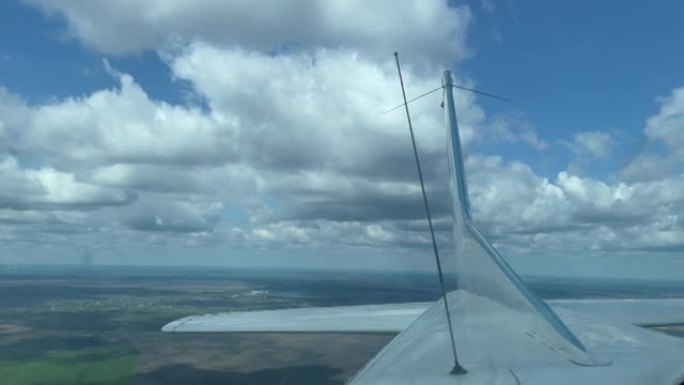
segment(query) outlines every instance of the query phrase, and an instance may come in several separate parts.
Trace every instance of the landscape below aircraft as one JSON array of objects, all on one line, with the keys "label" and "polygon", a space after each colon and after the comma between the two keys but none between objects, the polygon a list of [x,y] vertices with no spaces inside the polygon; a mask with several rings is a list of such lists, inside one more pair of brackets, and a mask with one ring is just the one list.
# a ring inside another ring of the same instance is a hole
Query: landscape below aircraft
[{"label": "landscape below aircraft", "polygon": [[398,333],[396,337],[348,382],[352,385],[388,384],[397,385],[419,384],[424,385],[461,384],[478,385],[623,384],[644,385],[684,385],[684,340],[645,328],[649,327],[684,324],[684,299],[597,299],[544,301],[537,297],[472,223],[453,93],[453,80],[449,71],[444,71],[442,84],[447,133],[455,254],[447,258],[437,256],[438,265],[454,265],[457,290],[443,291],[445,295],[434,303],[412,303],[273,310],[192,316],[171,322],[161,329],[165,332],[279,333]]}]

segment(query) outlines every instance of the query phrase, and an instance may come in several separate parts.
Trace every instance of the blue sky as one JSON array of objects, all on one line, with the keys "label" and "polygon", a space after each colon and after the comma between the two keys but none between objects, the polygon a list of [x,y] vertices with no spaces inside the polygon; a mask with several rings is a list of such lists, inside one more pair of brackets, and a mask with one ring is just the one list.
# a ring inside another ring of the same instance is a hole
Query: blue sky
[{"label": "blue sky", "polygon": [[[484,1],[454,2],[406,0],[402,7],[381,1],[373,8],[354,1],[344,8],[334,1],[312,13],[275,2],[260,9],[243,9],[229,2],[190,7],[185,1],[150,1],[134,12],[117,2],[79,3],[33,0],[0,3],[0,112],[0,157],[4,166],[1,176],[19,187],[0,196],[0,233],[10,246],[4,262],[47,262],[44,249],[26,245],[26,240],[41,236],[58,261],[77,261],[85,253],[102,263],[189,264],[187,255],[203,264],[246,264],[252,255],[261,264],[347,265],[340,256],[322,260],[319,255],[373,255],[369,267],[378,268],[397,258],[410,267],[426,244],[413,173],[401,115],[382,117],[376,113],[398,101],[391,51],[399,50],[407,68],[409,95],[433,88],[445,66],[453,70],[459,81],[515,100],[512,104],[461,93],[458,102],[472,178],[475,216],[504,253],[530,269],[549,254],[556,263],[572,265],[574,254],[601,264],[622,258],[625,266],[639,266],[643,254],[680,266],[678,256],[684,248],[684,196],[680,196],[682,153],[679,88],[684,86],[684,53],[678,47],[684,28],[677,18],[684,10],[682,2],[661,2],[651,7],[633,2],[570,2]],[[445,248],[449,249],[448,204],[444,198],[442,130],[436,96],[415,104],[416,121]],[[117,261],[117,250],[132,254]],[[91,245],[109,245],[96,253]]]},{"label": "blue sky", "polygon": [[[599,168],[602,176],[615,172],[644,146],[643,129],[645,118],[657,112],[656,97],[667,95],[673,87],[684,84],[684,51],[677,49],[679,37],[684,35],[684,26],[679,18],[684,6],[681,2],[671,1],[660,2],[653,8],[642,3],[613,1],[547,2],[510,1],[498,3],[493,11],[487,12],[476,2],[472,4],[477,16],[471,31],[470,41],[476,55],[463,66],[481,88],[494,90],[515,99],[514,109],[519,109],[536,128],[544,139],[550,142],[567,139],[568,133],[583,131],[607,131],[622,139],[614,157]],[[487,103],[487,109],[508,109],[512,107]]]},{"label": "blue sky", "polygon": [[153,51],[140,52],[129,56],[113,56],[90,50],[67,36],[64,30],[64,22],[58,17],[48,17],[39,10],[28,6],[19,1],[8,1],[0,3],[0,67],[2,71],[0,78],[3,86],[20,95],[31,103],[40,103],[53,98],[61,98],[89,93],[103,88],[116,86],[117,81],[107,74],[102,63],[103,59],[109,60],[116,68],[134,75],[152,97],[174,103],[182,103],[182,88],[173,82],[170,71]]}]

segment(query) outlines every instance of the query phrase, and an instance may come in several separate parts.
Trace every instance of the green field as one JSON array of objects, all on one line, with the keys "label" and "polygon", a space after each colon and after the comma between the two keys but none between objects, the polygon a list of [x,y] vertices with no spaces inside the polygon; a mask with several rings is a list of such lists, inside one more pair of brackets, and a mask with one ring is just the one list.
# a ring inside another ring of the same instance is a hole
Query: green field
[{"label": "green field", "polygon": [[96,349],[86,349],[82,350],[75,350],[51,351],[36,359],[24,360],[10,360],[0,361],[0,378],[3,384],[16,385],[127,385],[132,383],[134,373],[135,355],[115,353]]}]

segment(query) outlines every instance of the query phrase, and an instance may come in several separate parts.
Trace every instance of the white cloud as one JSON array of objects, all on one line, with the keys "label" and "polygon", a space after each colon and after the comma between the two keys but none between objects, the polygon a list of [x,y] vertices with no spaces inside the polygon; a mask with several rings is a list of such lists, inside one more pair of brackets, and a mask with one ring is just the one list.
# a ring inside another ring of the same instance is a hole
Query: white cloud
[{"label": "white cloud", "polygon": [[481,224],[503,249],[519,255],[578,255],[589,256],[598,253],[613,253],[630,251],[652,252],[658,250],[680,250],[684,248],[684,244],[678,236],[684,234],[681,217],[684,210],[684,177],[673,177],[658,181],[631,183],[618,182],[610,184],[595,179],[577,176],[565,171],[559,173],[555,181],[551,181],[537,175],[526,165],[515,162],[505,164],[499,157],[470,157],[467,167],[473,176],[471,194],[475,221]]},{"label": "white cloud", "polygon": [[[369,254],[380,251],[393,255],[429,246],[405,119],[400,110],[383,116],[380,112],[401,102],[391,51],[397,48],[408,58],[405,73],[409,97],[439,85],[438,67],[455,63],[469,54],[464,42],[470,15],[467,8],[447,8],[445,2],[408,1],[402,6],[393,1],[304,3],[294,8],[291,3],[210,2],[170,1],[30,1],[35,5],[66,18],[71,35],[103,53],[125,54],[150,49],[159,53],[175,78],[185,81],[208,108],[155,101],[130,75],[109,70],[119,81],[119,87],[32,106],[0,89],[0,183],[6,187],[0,193],[0,239],[26,243],[29,239],[76,248],[88,245],[144,251],[144,247],[215,247],[223,252],[237,248],[277,251],[287,247],[343,251],[358,248]],[[475,154],[473,144],[494,140],[526,144],[539,151],[550,147],[526,120],[514,115],[489,121],[472,94],[456,93],[475,218],[504,250],[520,255],[595,255],[610,251],[681,249],[684,180],[674,172],[664,172],[659,179],[631,177],[609,183],[563,171],[555,177],[542,177],[528,164]],[[411,104],[421,157],[441,244],[448,241],[449,230],[444,128],[437,94]],[[664,101],[660,113],[647,121],[646,133],[651,140],[664,141],[675,154],[681,146],[678,131],[682,108],[680,88]],[[570,142],[576,153],[603,160],[610,157],[617,141],[605,132],[580,132]],[[651,173],[660,166],[645,155],[627,174]]]},{"label": "white cloud", "polygon": [[231,118],[216,114],[206,114],[198,108],[177,106],[151,100],[130,75],[120,75],[120,89],[101,90],[84,97],[71,98],[54,103],[45,104],[32,110],[32,119],[17,136],[15,141],[34,156],[64,158],[74,161],[101,162],[138,162],[147,163],[166,162],[189,163],[200,162],[213,163],[237,156],[234,145],[235,125]]},{"label": "white cloud", "polygon": [[[175,76],[189,81],[199,93],[205,97],[212,110],[228,116],[237,116],[244,129],[240,130],[241,152],[250,162],[266,167],[330,167],[363,173],[365,169],[377,169],[379,164],[392,160],[411,161],[403,156],[408,145],[404,117],[400,112],[384,115],[379,114],[386,108],[400,103],[400,95],[397,91],[396,70],[390,57],[379,65],[346,50],[320,50],[310,54],[298,54],[275,56],[235,50],[225,50],[197,42],[189,46],[181,55],[170,60]],[[436,95],[413,105],[412,110],[416,126],[420,129],[422,150],[431,153],[444,148],[441,111],[435,107],[439,99]],[[473,138],[473,125],[481,122],[484,115],[470,94],[458,94],[459,111],[466,143]],[[432,88],[439,83],[439,73],[422,76],[411,71],[410,66],[406,73],[407,83],[413,93]]]},{"label": "white cloud", "polygon": [[513,143],[517,143],[521,142],[526,144],[537,150],[545,150],[549,148],[549,144],[539,138],[533,126],[523,118],[518,116],[497,117],[491,124],[491,135],[481,136],[482,141],[500,141]]},{"label": "white cloud", "polygon": [[625,181],[632,182],[638,182],[656,180],[666,178],[673,174],[673,160],[652,154],[640,154],[621,170],[620,175]]},{"label": "white cloud", "polygon": [[598,159],[605,159],[610,157],[616,142],[611,135],[605,132],[595,131],[587,131],[575,133],[571,147],[578,155],[588,155]]},{"label": "white cloud", "polygon": [[[403,156],[408,145],[405,126],[401,112],[381,116],[380,111],[399,102],[396,78],[391,59],[380,65],[365,60],[348,51],[324,49],[313,53],[275,56],[240,50],[224,50],[196,42],[179,54],[168,59],[175,76],[188,80],[200,96],[206,99],[210,109],[205,111],[197,107],[173,105],[151,99],[130,75],[118,74],[120,87],[32,107],[22,104],[24,119],[3,122],[3,131],[7,142],[27,155],[46,162],[67,162],[70,166],[96,164],[102,165],[96,176],[104,181],[103,170],[108,168],[110,178],[116,164],[119,173],[135,164],[184,165],[192,164],[231,165],[266,169],[289,170],[332,168],[347,173],[371,173],[385,162],[401,161],[409,165],[411,161]],[[419,131],[422,150],[429,156],[444,147],[438,96],[414,104],[413,113]],[[466,144],[473,136],[473,125],[482,122],[484,115],[471,94],[460,94],[457,100]],[[409,67],[406,72],[408,85],[415,90],[431,88],[440,81],[436,73],[426,77],[413,73]]]},{"label": "white cloud", "polygon": [[[2,106],[22,110],[22,119],[6,120],[7,142],[33,163],[60,164],[65,175],[78,176],[83,194],[89,191],[132,191],[141,198],[120,216],[106,211],[98,221],[120,227],[152,231],[213,231],[221,216],[211,210],[195,208],[197,202],[216,203],[227,209],[255,205],[264,207],[264,200],[279,201],[280,209],[257,210],[254,221],[306,218],[361,220],[379,219],[402,213],[402,207],[416,197],[415,168],[409,155],[410,143],[401,112],[382,116],[379,112],[399,101],[395,79],[391,61],[379,66],[346,50],[321,50],[313,53],[273,56],[241,50],[224,50],[198,42],[168,59],[175,76],[189,80],[196,93],[207,100],[208,110],[153,101],[131,76],[110,70],[120,81],[119,88],[97,91],[89,95],[30,106],[11,96]],[[414,105],[414,116],[419,132],[419,145],[428,165],[436,161],[445,147],[438,96]],[[484,118],[472,95],[458,95],[465,136],[472,137],[472,126]],[[412,72],[409,65],[405,76],[413,89],[425,89],[439,82],[437,76],[423,77]],[[71,193],[64,181],[52,190],[55,197]],[[93,201],[88,210],[111,204]],[[166,203],[150,204],[151,195]],[[402,216],[413,217],[418,211],[410,210]],[[25,193],[18,191],[7,193],[15,198]],[[122,204],[132,203],[126,194]],[[375,230],[374,236],[379,239],[383,233]],[[182,200],[195,202],[183,207]]]},{"label": "white cloud", "polygon": [[[21,120],[7,121],[8,142],[33,158],[62,164],[72,171],[58,171],[49,167],[24,171],[14,159],[5,174],[36,181],[44,193],[31,201],[66,206],[106,207],[111,204],[129,204],[124,210],[102,210],[65,225],[71,231],[90,222],[93,238],[106,228],[109,233],[146,232],[156,235],[135,240],[143,244],[181,241],[163,238],[165,233],[187,233],[186,245],[199,245],[208,242],[278,248],[289,243],[321,248],[342,244],[353,247],[414,249],[428,242],[424,228],[414,226],[424,218],[402,114],[383,116],[378,112],[396,103],[397,96],[387,90],[396,86],[391,63],[375,64],[344,50],[321,50],[313,53],[272,56],[237,49],[227,50],[196,42],[168,60],[175,76],[189,81],[196,93],[207,100],[208,110],[153,101],[129,75],[119,73],[121,88],[32,107],[10,98],[23,111]],[[471,154],[467,161],[475,217],[504,250],[518,254],[599,252],[636,249],[656,250],[677,248],[681,225],[677,214],[684,202],[682,181],[672,177],[660,181],[611,184],[561,171],[554,181],[540,176],[527,164]],[[449,211],[445,185],[444,132],[437,100],[426,100],[412,106],[433,206],[440,227],[440,242],[448,241],[445,217]],[[470,145],[486,118],[470,95],[459,94],[458,104],[466,146]],[[614,139],[601,133],[579,133],[574,143],[595,156],[606,156]],[[546,147],[529,125],[505,126],[506,141],[524,141],[539,150]],[[409,68],[406,75],[414,89],[429,89],[437,79],[413,73]],[[221,221],[224,211],[245,208],[245,219],[226,223],[235,229],[227,232]],[[139,193],[140,201],[132,203],[123,190]],[[13,191],[6,196],[32,196],[25,191]],[[54,243],[65,239],[47,235]],[[26,189],[34,185],[11,183]],[[14,215],[5,213],[5,224]]]},{"label": "white cloud", "polygon": [[68,210],[69,208],[65,207],[66,210],[26,210],[0,209],[0,223],[29,224],[37,224],[35,223],[55,225],[53,224],[70,224],[81,225],[87,221],[88,217],[87,213],[78,211]]},{"label": "white cloud", "polygon": [[16,209],[51,208],[70,207],[85,208],[110,205],[119,205],[127,203],[133,198],[120,189],[107,188],[79,181],[73,174],[56,170],[49,167],[45,167],[38,169],[22,169],[14,157],[7,157],[0,161],[0,185],[4,186],[0,192],[0,207]]},{"label": "white cloud", "polygon": [[673,90],[669,96],[660,99],[661,106],[658,113],[647,120],[644,132],[649,140],[657,140],[661,141],[667,145],[670,151],[680,159],[684,158],[684,86]]},{"label": "white cloud", "polygon": [[242,164],[227,164],[221,165],[201,164],[197,165],[159,164],[132,164],[118,163],[95,168],[90,175],[90,181],[101,185],[133,189],[140,192],[210,194],[220,196],[226,201],[238,201],[243,197],[256,193],[259,183],[259,176],[252,168]]},{"label": "white cloud", "polygon": [[212,231],[218,222],[224,207],[222,203],[183,197],[179,199],[163,195],[148,194],[139,201],[122,211],[122,221],[124,225],[134,230],[145,231],[178,232],[188,233]]},{"label": "white cloud", "polygon": [[320,249],[337,248],[343,245],[348,246],[378,248],[387,248],[399,250],[403,247],[413,246],[417,243],[422,244],[427,244],[428,238],[410,232],[398,230],[392,223],[375,223],[371,224],[355,221],[345,221],[315,220],[313,221],[280,221],[256,227],[249,232],[243,234],[244,240],[277,244],[284,247],[292,244],[303,245],[307,247]]},{"label": "white cloud", "polygon": [[527,232],[536,231],[552,231],[564,228],[569,225],[569,209],[567,200],[561,189],[544,178],[537,176],[529,166],[518,162],[506,164],[498,157],[470,157],[467,164],[471,176],[472,174],[470,194],[472,198],[471,203],[476,221],[482,221],[499,233],[507,231]]},{"label": "white cloud", "polygon": [[435,61],[445,63],[466,57],[465,33],[471,18],[468,7],[448,7],[446,1],[402,0],[385,0],[369,2],[360,0],[330,1],[323,2],[312,0],[288,1],[272,0],[259,2],[210,0],[200,3],[189,0],[151,0],[142,2],[130,0],[111,1],[97,0],[85,2],[69,0],[54,1],[30,0],[28,2],[52,15],[58,15],[66,19],[69,34],[101,52],[112,54],[126,54],[163,48],[177,43],[200,40],[224,47],[239,47],[264,52],[289,52],[312,47],[349,48],[358,50],[368,57],[385,58],[397,49],[407,56],[431,63]]},{"label": "white cloud", "polygon": [[[645,150],[637,155],[621,172],[622,177],[630,181],[645,181],[665,179],[684,171],[684,86],[672,90],[669,96],[657,98],[660,104],[658,113],[648,118],[644,130],[646,141]],[[665,146],[664,150],[660,150],[658,145],[662,146],[663,143]]]}]

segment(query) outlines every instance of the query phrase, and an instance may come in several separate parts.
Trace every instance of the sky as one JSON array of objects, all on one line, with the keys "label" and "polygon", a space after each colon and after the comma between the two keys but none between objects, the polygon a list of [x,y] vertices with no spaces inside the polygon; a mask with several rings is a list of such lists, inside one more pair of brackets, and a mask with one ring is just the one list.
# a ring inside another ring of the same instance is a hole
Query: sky
[{"label": "sky", "polygon": [[[633,1],[574,2],[397,0],[361,1],[266,0],[258,5],[250,1],[186,0],[114,1],[30,0],[0,2],[0,243],[0,264],[46,264],[203,265],[233,267],[308,267],[428,270],[435,269],[404,113],[381,113],[402,101],[392,52],[399,51],[409,97],[438,87],[443,69],[452,70],[457,84],[509,97],[511,104],[460,91],[456,96],[474,220],[505,257],[524,274],[675,279],[684,275],[684,50],[678,48],[684,31],[682,2],[662,1],[653,6]],[[410,105],[441,252],[452,255],[445,137],[440,97],[437,92]]]}]

